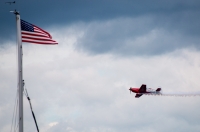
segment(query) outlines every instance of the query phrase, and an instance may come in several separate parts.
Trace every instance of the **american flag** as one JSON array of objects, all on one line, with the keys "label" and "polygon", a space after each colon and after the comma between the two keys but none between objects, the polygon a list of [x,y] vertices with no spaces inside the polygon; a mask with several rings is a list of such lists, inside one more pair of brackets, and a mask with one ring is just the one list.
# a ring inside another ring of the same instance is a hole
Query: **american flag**
[{"label": "american flag", "polygon": [[52,38],[50,34],[42,29],[34,25],[23,20],[21,20],[21,26],[22,42],[25,42],[39,44],[43,44],[52,45],[57,44],[59,43],[52,39]]}]

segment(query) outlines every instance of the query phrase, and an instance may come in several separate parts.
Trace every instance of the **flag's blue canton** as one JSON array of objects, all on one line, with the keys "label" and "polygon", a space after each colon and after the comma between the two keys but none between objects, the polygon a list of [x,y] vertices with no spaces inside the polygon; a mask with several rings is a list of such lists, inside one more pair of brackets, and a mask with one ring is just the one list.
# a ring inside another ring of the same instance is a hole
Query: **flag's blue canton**
[{"label": "flag's blue canton", "polygon": [[34,28],[33,25],[23,20],[21,20],[21,30],[32,32],[34,32]]}]

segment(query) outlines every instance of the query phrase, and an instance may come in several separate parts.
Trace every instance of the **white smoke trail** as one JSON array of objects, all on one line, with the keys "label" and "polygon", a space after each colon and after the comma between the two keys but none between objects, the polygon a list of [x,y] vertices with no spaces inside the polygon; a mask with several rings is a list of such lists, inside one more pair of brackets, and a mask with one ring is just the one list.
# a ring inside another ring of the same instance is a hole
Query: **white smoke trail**
[{"label": "white smoke trail", "polygon": [[147,95],[162,96],[175,96],[180,97],[195,96],[200,96],[200,92],[186,92],[188,93],[184,92],[186,93],[182,92],[160,92],[158,93],[142,93],[140,94]]}]

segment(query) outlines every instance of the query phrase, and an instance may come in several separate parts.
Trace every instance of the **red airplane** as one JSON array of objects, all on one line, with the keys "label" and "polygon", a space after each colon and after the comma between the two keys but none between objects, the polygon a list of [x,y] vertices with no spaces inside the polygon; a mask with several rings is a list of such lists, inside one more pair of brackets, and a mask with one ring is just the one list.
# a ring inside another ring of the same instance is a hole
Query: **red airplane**
[{"label": "red airplane", "polygon": [[157,88],[156,90],[151,88],[146,88],[146,85],[144,84],[142,84],[140,88],[134,88],[130,87],[129,91],[130,89],[130,93],[131,92],[137,93],[136,94],[135,98],[138,98],[144,94],[161,94],[161,88]]}]

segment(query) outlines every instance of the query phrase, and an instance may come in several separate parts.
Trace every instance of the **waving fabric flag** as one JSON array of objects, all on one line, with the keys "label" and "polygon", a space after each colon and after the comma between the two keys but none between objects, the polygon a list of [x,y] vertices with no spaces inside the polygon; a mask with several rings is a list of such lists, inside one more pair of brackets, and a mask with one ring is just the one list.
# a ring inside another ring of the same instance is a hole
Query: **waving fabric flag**
[{"label": "waving fabric flag", "polygon": [[59,43],[52,39],[52,38],[50,34],[42,29],[38,27],[23,20],[21,20],[21,26],[22,42],[25,42],[39,44],[43,44],[52,45],[57,44]]}]

